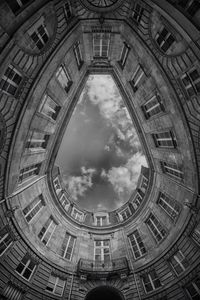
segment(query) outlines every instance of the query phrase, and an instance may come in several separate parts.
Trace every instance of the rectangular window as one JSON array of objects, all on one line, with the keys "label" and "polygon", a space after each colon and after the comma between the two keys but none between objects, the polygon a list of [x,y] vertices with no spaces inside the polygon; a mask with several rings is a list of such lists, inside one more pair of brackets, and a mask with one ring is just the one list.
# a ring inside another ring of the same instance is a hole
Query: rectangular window
[{"label": "rectangular window", "polygon": [[147,178],[143,176],[141,185],[141,189],[145,190],[145,192],[148,186],[148,178]]},{"label": "rectangular window", "polygon": [[65,236],[60,250],[59,255],[66,259],[71,260],[73,251],[75,244],[76,238],[68,233],[66,231]]},{"label": "rectangular window", "polygon": [[42,100],[42,103],[39,109],[39,113],[40,112],[49,117],[53,120],[56,120],[61,108],[58,104],[56,104],[52,98],[46,94],[45,95]]},{"label": "rectangular window", "polygon": [[53,275],[50,275],[49,279],[47,284],[46,291],[53,293],[57,295],[62,296],[64,288],[65,282],[65,281],[58,277]]},{"label": "rectangular window", "polygon": [[145,77],[146,76],[144,71],[141,65],[139,64],[137,67],[135,72],[130,83],[132,87],[134,92],[136,92],[137,91],[139,86],[144,79]]},{"label": "rectangular window", "polygon": [[140,205],[143,199],[143,197],[138,191],[132,203],[134,209],[137,210],[137,209]]},{"label": "rectangular window", "polygon": [[39,239],[46,245],[47,245],[51,238],[57,225],[52,216],[45,222],[45,224],[44,225],[40,231],[38,235]]},{"label": "rectangular window", "polygon": [[142,6],[137,3],[135,3],[132,8],[132,17],[134,21],[138,24],[140,23],[144,10]]},{"label": "rectangular window", "polygon": [[31,165],[24,168],[20,170],[19,181],[19,183],[23,183],[21,182],[28,178],[39,174],[40,169],[41,165],[41,163],[36,164],[32,165]]},{"label": "rectangular window", "polygon": [[10,9],[14,12],[12,13],[17,13],[21,8],[31,1],[32,0],[8,0],[5,2],[9,5]]},{"label": "rectangular window", "polygon": [[47,30],[45,26],[45,22],[44,17],[41,17],[28,31],[28,33],[34,43],[35,47],[39,50],[42,50],[47,43],[49,39],[48,31]]},{"label": "rectangular window", "polygon": [[31,149],[36,151],[39,150],[44,149],[48,146],[47,145],[50,135],[48,134],[46,134],[42,132],[36,131],[31,131],[29,135],[29,136],[28,140],[26,144],[26,148]]},{"label": "rectangular window", "polygon": [[20,263],[18,265],[16,269],[16,272],[21,275],[24,279],[29,280],[30,280],[31,277],[36,267],[36,265],[34,261],[33,261],[29,255],[30,254],[26,254],[22,259]]},{"label": "rectangular window", "polygon": [[155,95],[149,99],[146,103],[141,106],[141,107],[146,119],[148,119],[153,116],[159,114],[161,112],[165,111],[164,106],[159,95]]},{"label": "rectangular window", "polygon": [[127,60],[130,49],[130,45],[129,47],[124,41],[123,46],[120,57],[119,64],[121,67],[123,69],[126,63],[126,59]]},{"label": "rectangular window", "polygon": [[189,96],[192,96],[198,94],[200,91],[200,76],[199,72],[196,68],[192,68],[194,69],[190,70],[184,74],[181,78],[183,84]]},{"label": "rectangular window", "polygon": [[146,250],[141,238],[139,234],[138,230],[135,230],[131,235],[130,233],[129,238],[132,248],[135,259],[136,259],[142,256],[146,253]]},{"label": "rectangular window", "polygon": [[94,58],[108,58],[109,47],[110,41],[110,32],[106,32],[106,31],[104,32],[93,32],[93,54]]},{"label": "rectangular window", "polygon": [[169,163],[162,161],[160,163],[161,165],[161,169],[162,167],[163,172],[175,178],[182,179],[183,179],[183,171],[182,171],[180,166],[179,166],[175,163]]},{"label": "rectangular window", "polygon": [[180,213],[180,206],[176,201],[165,194],[161,192],[160,191],[159,196],[157,202],[157,203],[168,215],[174,222],[178,217]]},{"label": "rectangular window", "polygon": [[188,294],[189,298],[190,297],[189,299],[194,300],[199,300],[200,298],[200,280],[199,278],[189,284],[188,286],[187,284],[186,290]]},{"label": "rectangular window", "polygon": [[191,235],[191,236],[196,243],[200,246],[200,224],[198,224],[195,228]]},{"label": "rectangular window", "polygon": [[160,281],[155,271],[156,270],[153,270],[148,273],[144,273],[146,274],[142,275],[142,280],[146,293],[150,292],[162,286]]},{"label": "rectangular window", "polygon": [[83,220],[84,214],[80,211],[75,208],[73,208],[71,215],[72,217],[80,222],[84,221]]},{"label": "rectangular window", "polygon": [[132,215],[129,207],[126,207],[126,208],[119,212],[118,214],[121,221],[123,221],[127,219]]},{"label": "rectangular window", "polygon": [[83,60],[80,46],[80,41],[79,41],[75,43],[74,48],[74,53],[76,60],[76,62],[79,70],[81,68],[83,64]]},{"label": "rectangular window", "polygon": [[96,226],[103,226],[107,225],[107,220],[106,216],[96,216]]},{"label": "rectangular window", "polygon": [[56,189],[56,191],[57,196],[62,189],[60,182],[58,178],[56,178],[53,180],[55,191]]},{"label": "rectangular window", "polygon": [[147,226],[152,234],[156,241],[157,242],[159,242],[163,240],[167,233],[165,229],[163,227],[159,220],[151,213],[150,214],[148,218],[145,222]]},{"label": "rectangular window", "polygon": [[174,133],[171,131],[164,131],[166,132],[155,133],[157,134],[152,134],[153,139],[156,147],[163,148],[176,148],[177,146],[176,138],[175,137]]},{"label": "rectangular window", "polygon": [[167,51],[175,41],[175,39],[171,33],[164,27],[161,32],[157,33],[156,38],[155,38],[158,45],[162,51],[166,53]]},{"label": "rectangular window", "polygon": [[180,5],[192,18],[200,9],[200,4],[199,0],[186,0],[188,1],[179,0],[178,3],[179,7]]},{"label": "rectangular window", "polygon": [[177,276],[178,275],[179,275],[184,272],[189,265],[189,262],[188,261],[180,250],[170,258],[170,263],[174,270]]},{"label": "rectangular window", "polygon": [[60,198],[59,199],[60,202],[64,209],[67,211],[70,205],[70,203],[66,197],[65,194],[62,194]]},{"label": "rectangular window", "polygon": [[28,223],[36,216],[43,207],[44,205],[45,207],[45,202],[42,194],[41,194],[37,197],[23,209],[23,213]]},{"label": "rectangular window", "polygon": [[21,289],[13,284],[14,283],[8,282],[3,291],[3,296],[7,297],[5,298],[1,298],[2,300],[5,299],[15,300],[19,300],[23,299],[23,294],[22,289]]},{"label": "rectangular window", "polygon": [[94,243],[94,257],[95,261],[101,262],[99,261],[109,262],[111,258],[110,249],[110,240],[95,240]]},{"label": "rectangular window", "polygon": [[71,19],[72,15],[72,9],[71,4],[69,0],[67,0],[67,1],[64,5],[64,12],[66,20],[69,21]]},{"label": "rectangular window", "polygon": [[0,256],[4,254],[6,251],[11,245],[13,241],[13,239],[11,235],[8,231],[7,229],[3,228],[0,232]]},{"label": "rectangular window", "polygon": [[66,92],[69,92],[70,88],[72,84],[72,81],[67,71],[67,70],[63,63],[58,69],[58,71],[56,73],[56,77],[63,88]]},{"label": "rectangular window", "polygon": [[6,93],[10,95],[15,95],[20,84],[22,80],[22,76],[20,72],[15,68],[11,65],[9,65],[1,79],[0,84],[0,90],[1,90]]}]

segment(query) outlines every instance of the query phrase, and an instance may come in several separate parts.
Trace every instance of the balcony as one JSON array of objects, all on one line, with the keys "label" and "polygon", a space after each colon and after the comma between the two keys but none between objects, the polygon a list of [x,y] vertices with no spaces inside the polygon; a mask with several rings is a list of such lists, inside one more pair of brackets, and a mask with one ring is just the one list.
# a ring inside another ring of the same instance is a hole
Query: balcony
[{"label": "balcony", "polygon": [[87,259],[83,259],[81,258],[78,263],[78,270],[77,270],[80,277],[84,280],[89,279],[93,279],[98,278],[96,279],[103,278],[108,279],[112,277],[119,277],[122,279],[126,278],[129,272],[129,268],[127,258],[125,257],[121,257],[123,258],[115,259],[111,260],[107,262],[103,261],[96,261]]}]

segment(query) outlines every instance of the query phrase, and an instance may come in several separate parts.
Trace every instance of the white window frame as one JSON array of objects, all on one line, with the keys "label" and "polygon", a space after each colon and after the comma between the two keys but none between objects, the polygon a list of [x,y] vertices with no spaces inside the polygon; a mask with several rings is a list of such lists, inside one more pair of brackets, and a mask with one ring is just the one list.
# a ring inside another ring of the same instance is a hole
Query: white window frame
[{"label": "white window frame", "polygon": [[[170,264],[174,271],[177,276],[178,276],[183,273],[186,269],[187,268],[183,265],[182,261],[184,261],[186,258],[183,254],[181,250],[178,250],[172,257],[170,260]],[[176,266],[179,266],[182,270],[179,274],[176,270]],[[171,261],[171,259],[174,259],[176,262],[175,268]],[[178,254],[179,253],[182,258],[181,259],[181,260],[179,259]]]},{"label": "white window frame", "polygon": [[[134,2],[132,9],[132,13],[131,15],[134,21],[138,24],[140,24],[144,9],[140,4],[136,2],[135,4]],[[138,12],[137,9],[135,8],[139,7],[139,8]]]},{"label": "white window frame", "polygon": [[[6,70],[1,79],[5,81],[5,82],[9,84],[7,88],[5,89],[7,90],[0,88],[0,89],[2,92],[6,94],[11,96],[15,96],[20,85],[22,81],[22,75],[13,65],[9,65]],[[7,70],[8,70],[9,67],[12,71],[14,71],[15,74],[14,75],[16,74],[21,77],[21,79],[18,85],[17,83],[16,83],[11,79],[5,75]],[[12,86],[17,89],[16,90],[14,93],[14,94],[8,92],[8,90],[10,86]]]},{"label": "white window frame", "polygon": [[83,222],[84,218],[84,213],[76,208],[77,207],[73,207],[71,214],[71,215],[74,219],[80,221],[78,222]]},{"label": "white window frame", "polygon": [[[154,140],[155,146],[159,148],[176,148],[177,143],[176,138],[173,131],[171,130],[167,131],[158,132],[153,134],[152,135],[152,136]],[[164,143],[167,142],[167,144]]]},{"label": "white window frame", "polygon": [[[103,240],[98,239],[94,240],[94,261],[97,262],[104,262],[104,257],[108,255],[109,255],[109,261],[111,261],[111,250],[110,239],[105,239]],[[100,260],[96,260],[96,250],[99,249],[100,249],[100,254],[97,255],[100,255],[101,259]],[[105,256],[104,250],[105,249],[109,249],[109,251]],[[96,242],[100,242],[101,244],[100,246],[96,246]],[[109,245],[106,245],[105,247],[104,242],[107,241],[108,241]]]},{"label": "white window frame", "polygon": [[137,210],[141,203],[143,199],[143,196],[138,192],[137,192],[135,197],[132,202],[132,204],[135,210]]},{"label": "white window frame", "polygon": [[124,41],[120,56],[119,65],[120,63],[121,68],[124,68],[129,54],[130,48],[130,46],[125,42]]},{"label": "white window frame", "polygon": [[[70,20],[73,15],[71,4],[69,0],[67,0],[66,3],[65,2],[63,6],[65,17],[67,21]],[[66,5],[68,5],[68,9],[66,9]],[[69,13],[71,15],[68,15],[68,11]]]},{"label": "white window frame", "polygon": [[[118,213],[118,214],[120,221],[124,221],[130,218],[132,214],[132,213],[129,206],[126,206],[124,209],[119,212]],[[125,219],[122,214],[125,214],[126,215]],[[127,210],[130,215],[128,217]]]},{"label": "white window frame", "polygon": [[[149,273],[147,273],[147,275],[149,279],[150,285],[151,283],[152,290],[151,291],[147,291],[146,288],[145,284],[143,280],[143,279],[142,277],[142,281],[144,288],[144,289],[146,293],[151,293],[149,292],[153,291],[159,288],[159,287],[157,288],[155,286],[153,279],[151,278],[151,274]],[[155,274],[156,274],[158,280],[160,281],[159,277],[158,277],[156,272],[155,271],[154,269]],[[160,287],[162,286],[161,282],[159,283],[161,284]]]},{"label": "white window frame", "polygon": [[[138,64],[136,69],[132,77],[131,82],[132,88],[133,86],[133,91],[136,92],[138,88],[138,86],[142,80],[143,80],[146,75],[142,66],[140,65],[142,64]],[[138,75],[139,73],[139,77]],[[136,82],[135,80],[136,78]]]},{"label": "white window frame", "polygon": [[190,285],[192,285],[196,292],[196,293],[197,294],[193,295],[193,297],[192,297],[188,290],[188,286],[189,287],[188,285],[186,288],[187,293],[191,300],[195,299],[194,298],[194,296],[196,296],[199,295],[200,297],[200,289],[195,282],[191,282]]},{"label": "white window frame", "polygon": [[[30,165],[25,167],[20,170],[19,180],[19,184],[21,184],[27,181],[31,178],[39,175],[34,172],[37,170],[38,170],[38,174],[39,173],[41,165],[41,163],[37,163],[37,164]],[[29,174],[29,173],[31,174],[24,178],[23,179],[24,174]],[[27,169],[26,171],[22,171],[26,169]],[[30,170],[29,168],[30,166]],[[21,178],[22,176],[22,180]]]},{"label": "white window frame", "polygon": [[[145,255],[147,252],[142,239],[138,230],[137,228],[136,230],[135,230],[128,236],[130,245],[135,259],[138,259]],[[137,239],[136,234],[135,236],[135,232],[137,232],[139,236],[139,238],[140,238],[143,245],[143,247],[145,251],[145,253],[142,253],[142,251]],[[131,235],[133,239],[137,248],[137,250],[139,254],[138,258],[137,256],[136,258],[136,254],[135,254],[131,240]]]},{"label": "white window frame", "polygon": [[[36,217],[45,205],[43,196],[41,195],[43,194],[40,195],[32,200],[23,210],[23,213],[25,218],[28,223],[32,222],[32,220]],[[41,205],[39,209],[29,221],[27,220],[27,216],[29,216],[34,209],[38,206]],[[34,206],[25,214],[24,211],[24,209],[28,208],[26,207],[30,207],[30,205],[36,200],[38,200]]]},{"label": "white window frame", "polygon": [[[61,190],[62,192],[62,189],[59,178],[57,176],[53,181],[54,186],[57,196],[60,192]],[[59,188],[57,188],[57,183],[59,186]]]},{"label": "white window frame", "polygon": [[19,264],[22,264],[24,267],[21,273],[20,273],[16,270],[15,270],[19,275],[25,279],[25,280],[30,281],[31,278],[36,268],[36,263],[33,269],[32,271],[31,269],[31,273],[29,278],[28,279],[22,275],[24,274],[26,270],[29,266],[32,261],[32,259],[30,258],[28,259],[25,265],[22,263],[22,261],[24,257],[22,258],[17,267],[19,266]]},{"label": "white window frame", "polygon": [[[0,238],[0,246],[1,244],[6,246],[5,247],[5,248],[1,254],[0,252],[0,257],[5,253],[12,244],[13,242],[11,235],[10,236],[9,232],[7,232],[2,236]],[[9,242],[8,246],[7,243],[6,245],[4,241],[9,235]]]},{"label": "white window frame", "polygon": [[[157,243],[159,243],[164,239],[167,234],[166,230],[165,229],[160,222],[158,218],[151,213],[147,219],[145,223],[155,239]],[[150,222],[154,228],[157,233],[156,236],[154,232],[147,222],[148,222],[149,219],[150,221]],[[158,228],[154,221],[151,217],[152,216],[156,219],[158,223],[161,228],[161,230]],[[158,240],[157,236],[159,235],[161,238],[162,239]],[[163,230],[164,230],[165,234],[164,234],[160,231]]]},{"label": "white window frame", "polygon": [[[56,75],[55,75],[59,83],[65,91],[65,92],[69,92],[70,86],[71,88],[72,81],[68,71],[65,65],[63,64],[61,64],[56,72]],[[62,82],[63,77],[65,77],[66,83],[67,84],[63,84],[63,80]],[[62,75],[62,80],[61,78]]]},{"label": "white window frame", "polygon": [[74,45],[74,47],[73,47],[76,60],[76,62],[79,70],[81,68],[83,64],[83,60],[82,53],[80,45],[80,41],[77,41]]},{"label": "white window frame", "polygon": [[[185,89],[189,95],[190,96],[196,95],[196,94],[200,93],[200,91],[197,90],[196,85],[197,84],[200,82],[200,74],[199,70],[195,67],[193,67],[182,75],[181,78],[182,83]],[[196,71],[198,73],[199,77],[194,80],[192,78],[190,74],[192,74],[192,72],[193,72]],[[188,83],[187,85],[185,84],[183,80],[185,79],[183,78],[187,78],[189,82]],[[187,91],[189,90],[192,89],[192,93],[191,94]]]},{"label": "white window frame", "polygon": [[[175,39],[172,33],[164,26],[163,26],[161,30],[156,34],[155,39],[158,46],[165,54],[171,46],[175,41]],[[165,50],[162,49],[163,46],[165,46],[166,42],[167,44],[170,37],[173,37],[174,40],[169,47]],[[161,43],[158,43],[158,39],[159,39],[161,35],[164,30],[166,30],[168,32],[164,38],[163,36]]]},{"label": "white window frame", "polygon": [[[149,100],[142,105],[143,111],[145,115],[145,118],[148,119],[155,115],[156,115],[164,111],[164,107],[159,95],[153,95]],[[154,101],[154,99],[156,99],[156,103],[152,106],[151,106],[148,108],[146,108],[147,105]],[[156,111],[155,113],[151,114],[152,111],[155,111],[159,106],[159,112]],[[150,116],[149,114],[150,112]]]},{"label": "white window frame", "polygon": [[[29,137],[27,141],[26,148],[27,149],[32,150],[30,151],[34,151],[45,150],[47,146],[48,145],[42,146],[43,143],[48,143],[48,140],[50,136],[48,133],[41,132],[36,130],[32,130],[29,134]],[[44,135],[42,136],[37,138],[37,134],[40,135]],[[33,136],[36,135],[36,137]],[[36,144],[36,148],[35,146]]]},{"label": "white window frame", "polygon": [[[164,173],[174,178],[179,179],[183,179],[184,177],[183,178],[184,173],[183,172],[176,164],[177,163],[168,163],[164,161],[161,161],[161,165]],[[177,168],[174,167],[177,166]]]},{"label": "white window frame", "polygon": [[[103,31],[97,31],[93,32],[93,57],[96,58],[108,58],[110,43],[110,32],[101,30]],[[106,45],[106,55],[103,55],[103,49]],[[105,39],[107,43],[108,44],[104,45],[103,41],[105,41]],[[96,50],[98,47],[99,51]],[[100,36],[97,38],[98,34]],[[106,39],[105,37],[106,35]],[[97,42],[98,40],[98,44]]]},{"label": "white window frame", "polygon": [[[57,117],[57,115],[55,119],[51,116],[54,114],[56,114],[56,110],[54,109],[59,108],[61,107],[47,94],[45,94],[42,99],[41,104],[38,110],[38,112],[49,118],[53,121],[55,121]],[[53,114],[50,115],[48,114],[49,112]],[[45,107],[47,111],[46,113],[45,111]],[[49,100],[50,103],[47,103],[48,101]],[[52,105],[49,105],[50,104]]]},{"label": "white window frame", "polygon": [[[44,243],[43,244],[46,246],[47,246],[54,232],[57,225],[54,220],[54,219],[50,217],[51,220],[44,233],[43,232],[43,236],[40,238],[39,236],[40,241]],[[49,231],[50,231],[51,227],[53,227],[53,229],[51,233],[48,238],[47,242],[45,243],[43,242],[46,236]],[[41,230],[42,230],[49,219],[44,223],[44,224],[40,231],[38,235],[40,234]]]},{"label": "white window frame", "polygon": [[[65,285],[65,281],[61,278],[57,276],[55,276],[51,274],[50,276],[45,290],[50,293],[52,293],[58,296],[62,297],[64,290]],[[50,291],[46,288],[48,288],[48,284],[50,283],[52,283],[50,284],[54,283],[53,291]],[[62,289],[62,293],[60,294],[55,293],[57,286],[61,287]],[[58,286],[59,280],[62,280],[63,282],[63,286],[59,285]],[[51,281],[50,281],[51,277],[55,278],[55,283]]]},{"label": "white window frame", "polygon": [[[28,30],[28,32],[27,30],[29,37],[30,35],[30,38],[34,45],[34,49],[37,49],[39,51],[43,50],[43,49],[48,42],[49,40],[49,34],[46,28],[45,24],[45,20],[43,16],[41,16]],[[48,36],[48,38],[47,42],[44,42],[43,38],[40,34],[38,30],[38,29],[41,25],[42,26],[46,35]],[[40,50],[38,47],[34,40],[33,40],[31,36],[34,34],[36,34],[38,39],[43,45],[43,46]]]},{"label": "white window frame", "polygon": [[[73,253],[75,246],[76,241],[76,237],[72,235],[67,232],[66,231],[64,239],[61,246],[61,248],[65,240],[66,236],[67,235],[68,235],[68,239],[67,243],[65,247],[64,253],[65,254],[61,255],[61,257],[70,261],[71,261]],[[66,256],[70,242],[71,242],[71,239],[74,239],[73,244],[72,250],[70,254],[70,258],[68,258],[70,259],[66,258]]]},{"label": "white window frame", "polygon": [[[174,221],[177,219],[180,213],[180,206],[176,203],[178,202],[167,195],[163,193],[159,193],[159,197],[158,198],[157,203],[168,216]],[[176,208],[172,206],[167,200],[167,199],[169,200],[179,207],[179,211],[175,209]],[[165,206],[166,206],[170,209],[170,213],[168,210],[166,210]],[[161,204],[164,203],[164,206]]]},{"label": "white window frame", "polygon": [[61,204],[66,211],[68,211],[70,204],[70,203],[65,194],[64,193],[60,196],[59,200]]}]

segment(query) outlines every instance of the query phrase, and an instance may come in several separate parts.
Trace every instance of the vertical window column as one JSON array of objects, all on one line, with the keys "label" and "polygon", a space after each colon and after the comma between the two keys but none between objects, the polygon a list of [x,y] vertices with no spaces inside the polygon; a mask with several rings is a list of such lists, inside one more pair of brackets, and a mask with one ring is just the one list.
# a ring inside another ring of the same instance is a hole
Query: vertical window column
[{"label": "vertical window column", "polygon": [[93,32],[93,54],[94,58],[108,58],[109,47],[110,43],[110,32],[106,32],[106,31],[104,32]]},{"label": "vertical window column", "polygon": [[148,218],[145,222],[149,229],[156,241],[157,242],[159,242],[163,240],[167,233],[165,229],[163,227],[158,219],[151,213],[150,214]]},{"label": "vertical window column", "polygon": [[47,43],[49,39],[49,35],[47,30],[45,26],[45,22],[44,17],[41,17],[28,31],[28,33],[30,37],[34,43],[36,49],[37,48],[38,50],[42,50]]},{"label": "vertical window column", "polygon": [[191,69],[193,70],[190,70],[184,74],[181,78],[183,84],[185,89],[190,97],[197,94],[200,93],[200,75],[199,71],[195,68]]},{"label": "vertical window column", "polygon": [[66,259],[71,260],[73,251],[75,245],[76,237],[73,236],[66,232],[65,235],[62,245],[60,250],[59,255]]},{"label": "vertical window column", "polygon": [[47,145],[50,135],[48,134],[46,134],[42,132],[36,131],[32,131],[29,135],[28,142],[27,140],[26,147],[27,149],[31,149],[37,151],[43,149],[44,149],[48,146]]},{"label": "vertical window column", "polygon": [[109,262],[111,258],[110,249],[110,240],[95,240],[94,243],[94,255],[95,261],[100,262],[100,261]]},{"label": "vertical window column", "polygon": [[39,239],[46,245],[47,245],[51,238],[57,225],[52,216],[46,221],[46,222],[42,228],[38,235]]},{"label": "vertical window column", "polygon": [[45,206],[44,198],[43,197],[41,193],[39,196],[34,199],[33,200],[30,204],[29,204],[23,209],[23,213],[28,223],[37,215],[42,208],[44,206]]},{"label": "vertical window column", "polygon": [[146,250],[141,238],[139,234],[138,230],[135,230],[131,235],[130,233],[129,238],[132,248],[135,259],[136,259],[142,256],[146,253]]}]

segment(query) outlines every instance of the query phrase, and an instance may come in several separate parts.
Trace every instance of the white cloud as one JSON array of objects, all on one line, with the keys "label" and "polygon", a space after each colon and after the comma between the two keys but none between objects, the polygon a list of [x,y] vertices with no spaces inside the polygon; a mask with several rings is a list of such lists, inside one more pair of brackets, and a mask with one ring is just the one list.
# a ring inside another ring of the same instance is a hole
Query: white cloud
[{"label": "white cloud", "polygon": [[146,166],[147,166],[146,160],[144,155],[142,153],[138,152],[132,156],[127,162],[125,165],[118,167],[112,167],[106,174],[105,170],[102,170],[101,176],[106,179],[112,184],[115,191],[119,196],[121,196],[125,193],[129,193],[130,194],[137,186],[138,177],[139,177],[141,170],[141,165]]},{"label": "white cloud", "polygon": [[110,150],[110,146],[106,145],[105,144],[104,150],[109,152]]},{"label": "white cloud", "polygon": [[79,196],[83,196],[87,190],[93,186],[92,179],[93,174],[97,171],[96,170],[92,168],[87,169],[83,166],[82,168],[81,166],[81,176],[70,176],[64,179],[66,186],[70,194],[74,201],[77,201]]}]

